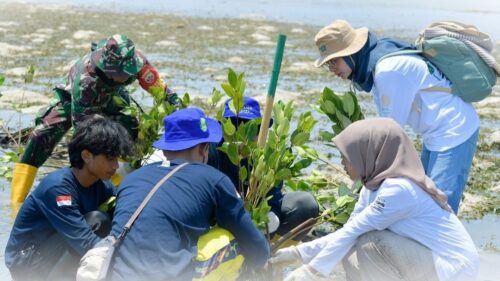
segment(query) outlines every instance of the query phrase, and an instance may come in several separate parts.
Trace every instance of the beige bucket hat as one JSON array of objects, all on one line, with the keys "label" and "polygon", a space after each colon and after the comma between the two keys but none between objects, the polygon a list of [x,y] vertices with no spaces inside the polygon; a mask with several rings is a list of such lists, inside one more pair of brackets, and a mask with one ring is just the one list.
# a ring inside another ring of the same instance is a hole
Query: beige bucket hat
[{"label": "beige bucket hat", "polygon": [[316,34],[315,39],[316,46],[319,48],[320,56],[315,62],[315,67],[321,67],[326,62],[333,58],[349,56],[360,50],[366,42],[368,37],[368,28],[364,27],[355,29],[345,20],[337,20],[323,28]]}]

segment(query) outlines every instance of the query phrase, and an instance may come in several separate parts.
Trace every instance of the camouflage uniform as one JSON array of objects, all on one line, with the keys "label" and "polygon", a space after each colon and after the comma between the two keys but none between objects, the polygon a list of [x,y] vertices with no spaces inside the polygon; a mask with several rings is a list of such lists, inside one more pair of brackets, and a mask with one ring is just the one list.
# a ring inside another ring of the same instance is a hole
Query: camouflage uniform
[{"label": "camouflage uniform", "polygon": [[119,112],[125,107],[130,105],[129,92],[124,88],[138,79],[142,88],[151,93],[160,90],[170,93],[168,88],[159,76],[158,72],[148,61],[140,51],[136,50],[132,42],[123,35],[115,35],[109,39],[101,41],[92,52],[86,55],[74,64],[62,83],[53,89],[54,98],[47,107],[38,113],[35,120],[36,127],[32,133],[20,162],[37,167],[41,166],[51,154],[57,144],[68,130],[90,115],[100,114],[119,122],[129,131],[134,139],[137,135],[138,119]]}]

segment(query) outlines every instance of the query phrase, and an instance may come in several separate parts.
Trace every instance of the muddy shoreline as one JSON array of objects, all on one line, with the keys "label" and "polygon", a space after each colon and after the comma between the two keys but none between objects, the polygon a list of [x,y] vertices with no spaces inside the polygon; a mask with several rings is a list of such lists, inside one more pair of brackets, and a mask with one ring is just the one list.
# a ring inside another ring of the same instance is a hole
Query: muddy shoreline
[{"label": "muddy shoreline", "polygon": [[[257,18],[212,18],[181,16],[153,13],[120,13],[80,10],[65,6],[6,3],[0,2],[0,74],[6,77],[5,84],[0,87],[0,118],[5,125],[11,128],[31,126],[34,114],[51,99],[51,89],[58,83],[73,61],[90,50],[90,42],[99,40],[115,33],[127,34],[156,66],[167,83],[178,93],[188,92],[192,98],[205,99],[211,92],[213,87],[220,88],[220,82],[225,80],[228,67],[247,74],[247,94],[262,99],[267,91],[275,48],[275,42],[279,32],[288,35],[276,99],[295,100],[298,110],[312,110],[324,86],[339,91],[346,91],[350,85],[312,66],[317,53],[312,40],[319,26],[268,21]],[[500,87],[496,86],[494,94],[481,102],[474,104],[481,118],[480,139],[469,181],[459,215],[463,221],[481,218],[485,216],[497,218],[500,213],[500,120]],[[407,27],[376,30],[380,35],[396,37],[411,41]],[[367,117],[376,116],[375,108],[368,93],[360,93],[361,106]],[[152,102],[148,95],[134,85],[131,89],[134,98],[146,106]],[[34,82],[24,83],[25,68],[30,64],[36,67]],[[328,148],[318,141],[313,145],[338,163],[335,153],[331,153]],[[496,241],[480,246],[490,252],[500,252]],[[0,234],[4,238],[10,229],[11,220],[4,218],[5,227],[1,227]],[[317,127],[331,127],[326,117],[315,115],[320,121]],[[7,214],[8,202],[7,195],[1,201],[0,212]],[[500,45],[497,40],[495,56],[500,61]],[[2,181],[3,193],[8,194],[9,184]],[[52,165],[61,163],[53,160]]]}]

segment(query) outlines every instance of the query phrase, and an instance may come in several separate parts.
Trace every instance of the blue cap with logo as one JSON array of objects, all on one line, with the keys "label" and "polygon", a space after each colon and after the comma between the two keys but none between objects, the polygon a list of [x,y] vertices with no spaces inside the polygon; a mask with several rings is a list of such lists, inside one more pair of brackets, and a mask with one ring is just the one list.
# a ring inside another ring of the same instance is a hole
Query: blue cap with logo
[{"label": "blue cap with logo", "polygon": [[170,151],[179,151],[193,147],[201,143],[212,142],[217,143],[221,141],[222,137],[222,129],[219,123],[214,119],[206,117],[204,113],[199,108],[187,108],[185,109],[181,109],[165,117],[164,122],[165,131],[161,138],[153,143],[153,146],[158,149]]},{"label": "blue cap with logo", "polygon": [[[232,99],[225,100],[225,105],[223,115],[224,118],[236,118],[244,120],[252,120],[257,118],[261,118],[260,106],[257,100],[247,96],[242,97],[244,102],[243,107],[240,112],[238,116],[236,116],[235,112],[230,108],[229,104]],[[271,118],[269,128],[273,124],[273,120]]]}]

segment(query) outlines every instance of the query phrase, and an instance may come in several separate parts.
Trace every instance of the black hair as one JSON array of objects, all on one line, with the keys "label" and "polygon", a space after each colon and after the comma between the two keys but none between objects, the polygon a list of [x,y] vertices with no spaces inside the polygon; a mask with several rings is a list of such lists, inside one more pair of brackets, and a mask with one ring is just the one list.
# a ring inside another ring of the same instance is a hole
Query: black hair
[{"label": "black hair", "polygon": [[130,136],[126,129],[120,124],[116,122],[98,115],[95,115],[83,121],[78,123],[78,126],[68,146],[69,157],[71,166],[80,169],[84,166],[84,162],[81,156],[82,150],[87,150],[94,155],[104,155],[108,157],[125,157],[132,153],[132,146],[133,144]]}]

